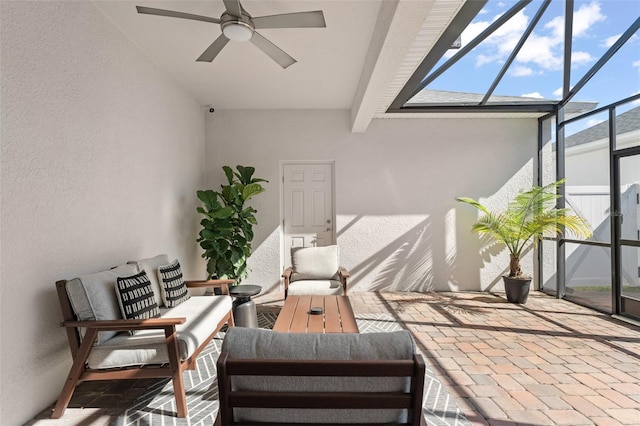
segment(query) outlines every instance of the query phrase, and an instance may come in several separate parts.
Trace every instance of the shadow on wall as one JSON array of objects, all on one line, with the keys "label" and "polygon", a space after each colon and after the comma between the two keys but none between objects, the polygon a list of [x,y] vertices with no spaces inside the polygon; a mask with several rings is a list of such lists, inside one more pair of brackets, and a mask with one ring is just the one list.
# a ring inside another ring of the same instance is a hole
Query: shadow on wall
[{"label": "shadow on wall", "polygon": [[[379,271],[369,288],[373,291],[410,291],[425,292],[434,290],[433,282],[434,278],[432,249],[431,226],[430,220],[427,219],[408,231],[383,250],[380,250],[351,270],[358,277],[371,273],[382,264]],[[357,285],[357,280],[353,283]]]},{"label": "shadow on wall", "polygon": [[[409,229],[397,238],[354,266],[348,266],[352,276],[350,283],[352,288],[365,281],[365,277],[375,276],[362,290],[373,291],[404,291],[425,292],[442,290],[445,285],[451,290],[455,290],[458,282],[455,278],[456,254],[455,250],[448,252],[444,249],[445,244],[439,244],[438,238],[434,236],[434,226],[432,218],[426,218]],[[364,218],[359,216],[352,220],[340,231],[339,236]],[[436,282],[439,280],[447,282]]]}]

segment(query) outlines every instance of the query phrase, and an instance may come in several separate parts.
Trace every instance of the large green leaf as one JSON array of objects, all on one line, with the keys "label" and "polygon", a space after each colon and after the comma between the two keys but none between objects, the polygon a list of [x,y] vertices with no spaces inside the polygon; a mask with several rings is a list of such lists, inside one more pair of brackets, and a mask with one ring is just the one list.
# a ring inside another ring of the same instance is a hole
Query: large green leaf
[{"label": "large green leaf", "polygon": [[250,199],[254,196],[259,194],[265,191],[265,190],[260,184],[256,183],[251,183],[249,184],[244,186],[243,193],[243,197],[245,201]]},{"label": "large green leaf", "polygon": [[227,178],[229,184],[230,186],[233,182],[234,173],[233,173],[232,169],[228,166],[223,166],[223,170]]},{"label": "large green leaf", "polygon": [[217,210],[213,212],[211,212],[210,216],[214,219],[225,219],[230,217],[234,215],[235,212],[233,208],[229,207],[225,207]]},{"label": "large green leaf", "polygon": [[205,218],[201,220],[200,224],[203,228],[211,230],[215,229],[214,228],[214,222],[211,220]]},{"label": "large green leaf", "polygon": [[197,190],[197,196],[203,203],[208,210],[217,209],[220,205],[217,199],[218,196],[217,193],[212,190]]},{"label": "large green leaf", "polygon": [[237,169],[239,173],[239,179],[241,183],[246,185],[247,184],[251,183],[251,178],[255,172],[255,168],[253,167],[246,167],[239,165],[237,165]]}]

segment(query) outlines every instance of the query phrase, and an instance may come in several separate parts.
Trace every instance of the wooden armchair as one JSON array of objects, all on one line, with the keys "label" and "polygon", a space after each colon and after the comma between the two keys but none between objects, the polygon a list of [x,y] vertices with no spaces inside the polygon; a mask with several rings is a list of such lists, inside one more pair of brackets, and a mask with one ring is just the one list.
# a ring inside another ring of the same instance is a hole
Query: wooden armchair
[{"label": "wooden armchair", "polygon": [[283,271],[285,300],[289,294],[296,295],[347,295],[347,280],[350,276],[348,270],[339,264],[339,247],[334,245],[322,247],[297,247],[291,249],[291,256],[292,266]]},{"label": "wooden armchair", "polygon": [[257,426],[263,424],[276,424],[290,426],[302,426],[310,424],[340,426],[358,424],[374,424],[422,426],[426,424],[422,412],[425,365],[421,356],[416,353],[410,334],[406,331],[387,333],[355,334],[293,334],[236,328],[227,334],[217,366],[220,410],[215,424],[223,426]]},{"label": "wooden armchair", "polygon": [[[72,281],[62,280],[55,283],[63,317],[61,326],[65,327],[73,361],[68,375],[52,413],[52,418],[60,418],[64,413],[71,399],[78,381],[93,380],[155,378],[170,377],[173,382],[178,417],[187,417],[187,408],[185,390],[182,374],[186,369],[195,369],[197,357],[225,324],[234,326],[228,287],[232,280],[185,281],[188,288],[220,288],[223,296],[195,296],[158,318],[135,320],[130,319],[78,320],[78,315],[74,308],[79,309],[78,302],[74,306],[69,293],[68,284]],[[121,333],[112,338],[108,336],[104,344],[98,344],[99,333],[115,333],[123,331],[130,332],[135,330],[142,331],[145,341],[139,345],[141,351],[158,353],[154,362],[134,365],[113,366],[113,358],[126,358],[117,352],[119,348],[112,343],[118,339],[137,338],[126,333]],[[103,294],[115,293],[113,286],[105,282],[105,274],[116,275],[119,268],[130,268],[130,264],[94,275],[102,277],[103,283],[95,279],[90,283],[94,289],[98,286],[111,287],[102,289]],[[204,332],[191,333],[191,326],[196,326],[207,320],[214,320]],[[197,343],[186,344],[181,337],[182,330],[186,333],[188,339]],[[177,310],[184,315],[171,317],[171,312]],[[195,306],[193,318],[189,311]],[[96,355],[101,350],[104,356]],[[193,336],[200,333],[198,340]],[[148,351],[149,345],[154,349]]]}]

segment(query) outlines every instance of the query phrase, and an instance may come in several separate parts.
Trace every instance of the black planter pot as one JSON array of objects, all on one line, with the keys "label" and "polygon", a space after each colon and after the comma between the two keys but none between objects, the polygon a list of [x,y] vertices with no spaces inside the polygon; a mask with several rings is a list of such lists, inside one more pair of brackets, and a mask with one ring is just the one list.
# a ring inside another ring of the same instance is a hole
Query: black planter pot
[{"label": "black planter pot", "polygon": [[506,293],[507,299],[509,302],[519,304],[525,304],[528,298],[532,278],[518,278],[503,276],[504,285]]}]

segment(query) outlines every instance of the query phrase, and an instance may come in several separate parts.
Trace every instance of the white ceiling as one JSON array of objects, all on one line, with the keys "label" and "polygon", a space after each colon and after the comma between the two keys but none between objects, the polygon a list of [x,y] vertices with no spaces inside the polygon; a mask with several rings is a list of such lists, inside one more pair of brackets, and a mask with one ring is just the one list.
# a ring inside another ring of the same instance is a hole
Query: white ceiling
[{"label": "white ceiling", "polygon": [[368,122],[375,112],[386,109],[384,105],[402,87],[398,80],[406,80],[453,17],[465,0],[241,0],[242,5],[253,17],[294,12],[323,10],[327,28],[267,29],[258,31],[298,61],[284,70],[250,42],[229,42],[212,63],[195,61],[221,33],[220,25],[198,21],[138,14],[135,5],[172,10],[219,18],[224,11],[223,0],[206,0],[200,1],[178,0],[166,1],[92,0],[95,5],[146,55],[203,105],[210,105],[217,109],[350,109],[355,117],[364,108],[367,112],[364,121]]}]

